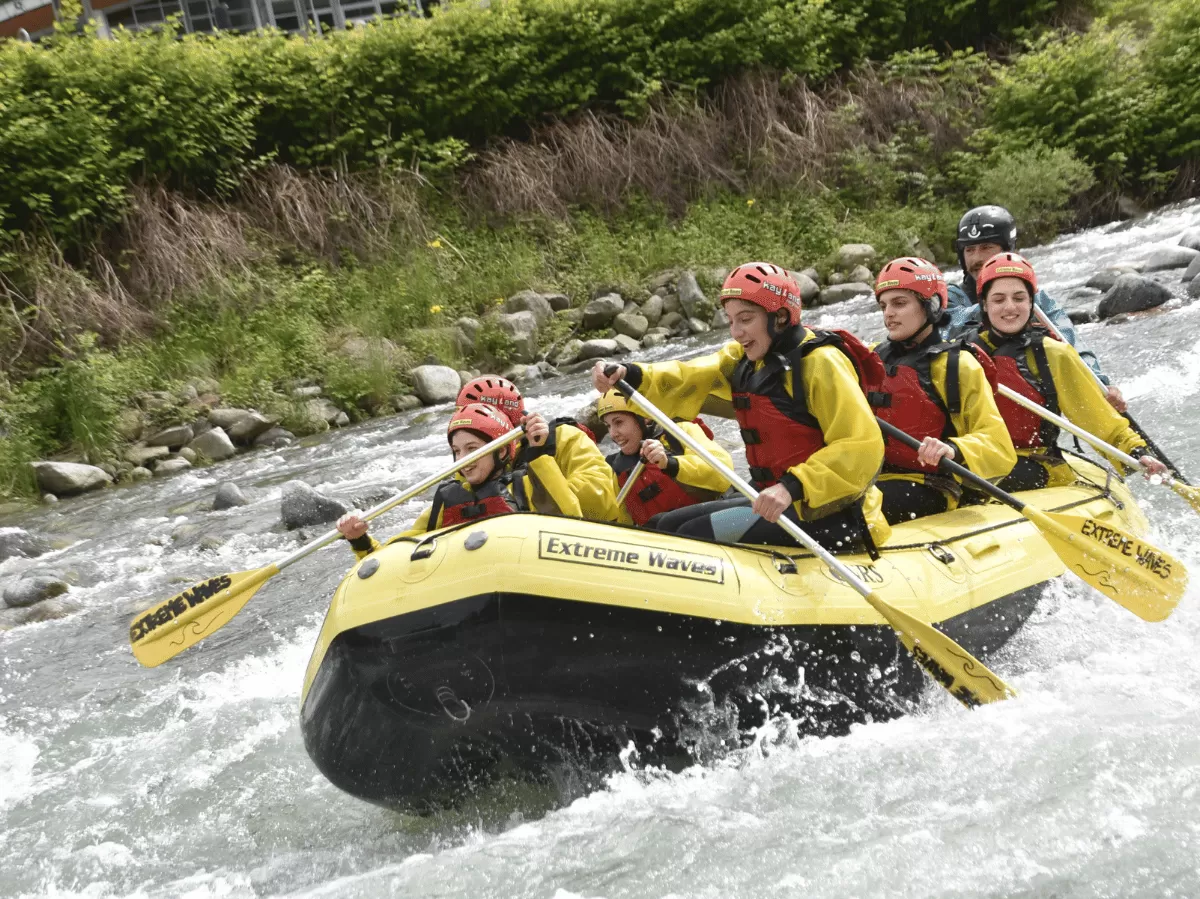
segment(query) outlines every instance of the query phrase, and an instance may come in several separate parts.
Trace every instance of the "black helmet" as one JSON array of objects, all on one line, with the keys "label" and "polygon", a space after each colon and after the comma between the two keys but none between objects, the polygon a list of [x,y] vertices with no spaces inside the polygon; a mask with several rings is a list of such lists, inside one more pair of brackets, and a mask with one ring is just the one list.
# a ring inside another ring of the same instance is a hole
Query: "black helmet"
[{"label": "black helmet", "polygon": [[1001,246],[1004,251],[1013,252],[1016,248],[1015,244],[1017,232],[1015,222],[1009,211],[997,205],[987,205],[974,208],[965,213],[959,223],[957,231],[956,249],[962,262],[962,248],[983,243],[995,243]]}]

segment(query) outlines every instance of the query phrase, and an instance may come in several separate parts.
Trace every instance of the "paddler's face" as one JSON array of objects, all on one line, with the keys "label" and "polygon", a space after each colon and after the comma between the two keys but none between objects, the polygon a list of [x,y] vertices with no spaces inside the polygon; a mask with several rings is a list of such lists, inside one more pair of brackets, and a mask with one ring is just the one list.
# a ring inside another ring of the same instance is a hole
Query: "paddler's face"
[{"label": "paddler's face", "polygon": [[1003,251],[1003,247],[997,243],[983,243],[968,246],[963,249],[963,257],[966,270],[973,277],[977,277],[983,265],[990,259]]},{"label": "paddler's face", "polygon": [[725,302],[725,310],[730,322],[730,336],[741,345],[747,358],[754,362],[766,357],[772,341],[767,329],[768,315],[767,311],[759,306],[740,299],[731,299]]},{"label": "paddler's face", "polygon": [[612,412],[605,416],[604,421],[611,439],[625,455],[632,455],[639,450],[643,437],[642,430],[635,415],[625,412]]},{"label": "paddler's face", "polygon": [[[452,435],[450,443],[454,459],[458,460],[485,445],[486,441],[469,431],[459,430]],[[471,486],[478,486],[486,482],[493,474],[495,467],[493,457],[489,455],[478,460],[460,471]]]},{"label": "paddler's face", "polygon": [[1023,280],[1012,277],[1003,277],[991,283],[985,303],[987,317],[993,329],[1005,335],[1017,334],[1024,329],[1030,319],[1032,308],[1032,301],[1027,284]]},{"label": "paddler's face", "polygon": [[884,291],[878,298],[878,305],[882,313],[885,327],[891,340],[900,342],[909,340],[927,325],[927,317],[924,305],[918,296],[910,290],[894,288]]}]

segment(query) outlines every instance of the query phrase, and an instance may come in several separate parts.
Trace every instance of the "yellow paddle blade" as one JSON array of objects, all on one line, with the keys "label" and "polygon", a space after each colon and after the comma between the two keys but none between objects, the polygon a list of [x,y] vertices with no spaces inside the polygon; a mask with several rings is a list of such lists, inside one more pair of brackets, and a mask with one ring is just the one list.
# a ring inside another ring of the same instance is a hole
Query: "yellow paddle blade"
[{"label": "yellow paddle blade", "polygon": [[1176,479],[1170,482],[1171,489],[1191,505],[1195,511],[1200,512],[1200,488],[1184,484]]},{"label": "yellow paddle blade", "polygon": [[1169,616],[1185,593],[1189,573],[1181,562],[1149,543],[1114,526],[1089,517],[1060,513],[1051,513],[1026,507],[1022,512],[1035,523],[1062,561],[1083,580],[1146,621],[1161,621]]},{"label": "yellow paddle blade", "polygon": [[268,579],[279,573],[279,569],[273,564],[260,569],[220,575],[198,583],[134,618],[130,627],[130,642],[135,657],[148,668],[157,666],[197,643],[223,626],[238,613]]},{"label": "yellow paddle blade", "polygon": [[1010,687],[997,675],[953,640],[929,624],[891,605],[873,592],[863,596],[892,626],[914,658],[929,674],[966,707],[970,708],[1017,696],[1016,691]]}]

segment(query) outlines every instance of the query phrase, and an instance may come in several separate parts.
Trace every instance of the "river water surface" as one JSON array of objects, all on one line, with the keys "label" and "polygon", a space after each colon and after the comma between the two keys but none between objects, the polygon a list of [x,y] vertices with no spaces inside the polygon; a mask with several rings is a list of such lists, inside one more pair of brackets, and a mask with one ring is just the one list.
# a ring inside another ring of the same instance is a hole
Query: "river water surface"
[{"label": "river water surface", "polygon": [[[750,749],[680,774],[629,770],[565,806],[537,793],[515,808],[486,805],[420,820],[365,805],[330,786],[307,759],[297,724],[303,670],[331,593],[352,558],[344,547],[329,547],[273,580],[231,624],[196,648],[155,670],[141,669],[128,650],[127,625],[132,614],[206,576],[264,565],[292,551],[303,539],[278,527],[280,484],[295,477],[343,498],[375,485],[403,486],[448,464],[442,429],[448,407],[367,423],[298,446],[250,455],[169,479],[90,495],[0,522],[71,541],[53,556],[0,563],[0,581],[30,567],[95,562],[100,582],[72,591],[82,613],[0,634],[0,896],[161,897],[469,897],[1200,896],[1200,586],[1193,588],[1167,623],[1147,624],[1075,581],[1057,586],[994,665],[1021,697],[969,713],[939,691],[929,690],[916,716],[857,728],[844,738],[797,740],[779,725]],[[1115,326],[1087,325],[1080,332],[1125,391],[1142,423],[1185,469],[1200,478],[1200,305],[1186,303],[1177,271],[1163,275],[1177,297],[1161,311]],[[1138,260],[1200,222],[1200,205],[1163,210],[1137,223],[1082,232],[1029,252],[1046,287],[1063,297],[1104,265]],[[1159,543],[1190,564],[1200,585],[1200,519],[1168,490],[1135,486]],[[571,414],[592,394],[582,377],[549,381],[529,403],[547,414]],[[878,313],[858,299],[808,316],[808,322],[879,336]],[[207,513],[216,484],[226,479],[253,490],[251,506]],[[422,504],[414,500],[375,523],[388,534],[416,516]],[[723,421],[717,436],[736,443],[736,430]],[[718,340],[683,345],[692,354]]]}]

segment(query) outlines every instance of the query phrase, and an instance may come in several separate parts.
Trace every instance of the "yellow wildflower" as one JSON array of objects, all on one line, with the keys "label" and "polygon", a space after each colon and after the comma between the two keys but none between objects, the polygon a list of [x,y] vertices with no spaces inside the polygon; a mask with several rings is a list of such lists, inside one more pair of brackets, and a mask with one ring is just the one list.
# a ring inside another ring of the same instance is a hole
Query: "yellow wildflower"
[{"label": "yellow wildflower", "polygon": [[435,239],[426,243],[429,248],[440,249],[442,246],[440,239]]},{"label": "yellow wildflower", "polygon": [[440,305],[432,305],[429,310],[431,314],[438,314],[442,312],[443,307]]},{"label": "yellow wildflower", "polygon": [[753,206],[755,203],[755,199],[751,198],[746,200],[746,205],[749,206]]}]

